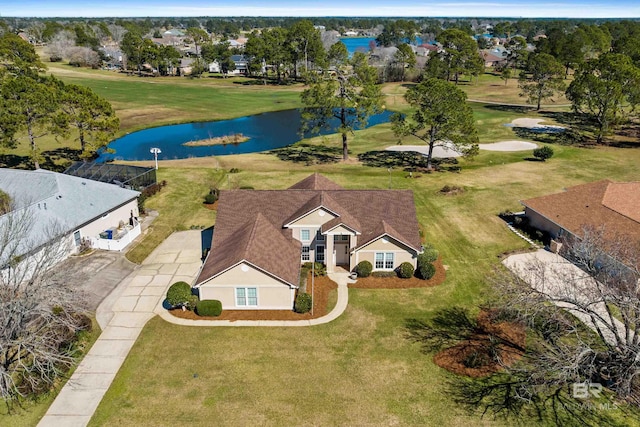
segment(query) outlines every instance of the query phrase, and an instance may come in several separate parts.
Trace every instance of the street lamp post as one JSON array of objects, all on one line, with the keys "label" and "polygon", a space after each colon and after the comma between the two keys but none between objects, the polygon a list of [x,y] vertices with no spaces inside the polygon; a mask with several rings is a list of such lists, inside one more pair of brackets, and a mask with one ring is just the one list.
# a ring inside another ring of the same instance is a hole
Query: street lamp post
[{"label": "street lamp post", "polygon": [[162,153],[160,152],[162,151],[158,148],[154,147],[150,149],[150,152],[154,154],[155,162],[155,169],[158,170],[158,154]]}]

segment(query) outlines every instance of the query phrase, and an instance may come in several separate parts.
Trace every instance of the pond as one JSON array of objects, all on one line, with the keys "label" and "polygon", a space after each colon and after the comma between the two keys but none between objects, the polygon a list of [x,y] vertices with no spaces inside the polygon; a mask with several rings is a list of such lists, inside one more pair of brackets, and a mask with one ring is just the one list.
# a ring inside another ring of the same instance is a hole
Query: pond
[{"label": "pond", "polygon": [[[301,118],[301,110],[283,110],[223,121],[203,122],[164,126],[147,129],[129,134],[111,142],[108,147],[115,150],[115,153],[101,153],[96,162],[103,162],[111,160],[126,160],[137,161],[154,159],[150,151],[153,146],[161,149],[158,160],[164,160],[260,152],[290,145],[302,139],[299,133]],[[230,135],[241,134],[249,138],[246,142],[234,144],[203,146],[184,146],[186,142]],[[388,122],[393,113],[385,110],[383,113],[370,117],[367,127]],[[336,133],[325,131],[320,134]]]}]

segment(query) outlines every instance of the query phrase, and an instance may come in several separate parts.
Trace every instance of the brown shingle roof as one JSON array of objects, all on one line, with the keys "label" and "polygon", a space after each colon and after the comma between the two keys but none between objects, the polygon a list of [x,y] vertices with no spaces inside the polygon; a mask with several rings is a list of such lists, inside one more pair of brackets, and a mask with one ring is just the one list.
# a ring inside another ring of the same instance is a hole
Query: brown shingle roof
[{"label": "brown shingle roof", "polygon": [[342,187],[318,173],[313,174],[288,188],[291,189],[319,190],[340,190],[344,188]]},{"label": "brown shingle roof", "polygon": [[328,190],[300,189],[298,184],[327,187],[338,187],[329,180],[320,176],[312,179],[308,178],[295,185],[296,189],[280,190],[239,190],[221,191],[211,252],[196,282],[200,284],[244,259],[294,285],[298,283],[297,275],[299,271],[301,244],[292,237],[291,230],[282,228],[285,224],[322,206],[339,215],[333,222],[345,224],[361,233],[358,239],[358,246],[362,246],[386,233],[419,252],[421,246],[413,196],[411,190],[346,190],[341,188]]},{"label": "brown shingle roof", "polygon": [[219,245],[205,263],[196,283],[200,283],[222,272],[244,260],[296,287],[299,280],[300,258],[301,245],[298,241],[292,238],[290,230],[284,230],[278,229],[259,212],[253,220],[245,223]]},{"label": "brown shingle roof", "polygon": [[615,183],[609,180],[603,180],[569,188],[564,192],[521,201],[523,205],[537,212],[563,228],[578,236],[582,235],[582,230],[585,226],[598,228],[603,227],[609,237],[624,236],[640,241],[640,183]]}]

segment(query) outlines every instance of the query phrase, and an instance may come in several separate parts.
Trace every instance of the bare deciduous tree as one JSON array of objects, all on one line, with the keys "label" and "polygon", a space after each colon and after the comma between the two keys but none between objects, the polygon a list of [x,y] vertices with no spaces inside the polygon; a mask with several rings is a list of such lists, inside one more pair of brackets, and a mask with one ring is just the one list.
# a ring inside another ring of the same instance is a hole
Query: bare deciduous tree
[{"label": "bare deciduous tree", "polygon": [[58,32],[48,44],[45,49],[45,53],[50,59],[53,62],[62,60],[64,58],[68,58],[69,50],[75,46],[75,40],[76,42],[75,34],[70,31],[66,30]]},{"label": "bare deciduous tree", "polygon": [[[49,390],[56,379],[64,374],[74,362],[77,351],[74,346],[79,331],[90,328],[91,322],[85,314],[85,301],[81,293],[69,287],[64,270],[51,268],[64,256],[69,246],[69,236],[56,235],[45,244],[29,251],[37,242],[31,231],[36,217],[34,210],[27,207],[14,209],[0,218],[0,396],[10,408],[22,397]],[[51,223],[50,230],[54,233],[60,228]]]},{"label": "bare deciduous tree", "polygon": [[[496,296],[490,306],[502,319],[525,326],[527,330],[526,350],[517,362],[508,364],[496,357],[492,362],[502,365],[500,371],[480,379],[456,378],[451,381],[450,390],[456,402],[486,414],[503,415],[529,421],[533,417],[561,425],[617,425],[609,410],[616,409],[624,417],[627,411],[636,411],[640,404],[640,336],[634,332],[640,331],[640,295],[639,246],[631,240],[614,237],[602,230],[584,230],[581,237],[565,241],[565,256],[572,264],[559,256],[554,262],[528,261],[524,267],[506,263],[517,274],[501,271],[495,275]],[[421,324],[416,333],[415,325],[408,325],[411,338],[422,343],[427,351],[437,350],[462,340],[459,321],[439,322],[434,321]]]}]

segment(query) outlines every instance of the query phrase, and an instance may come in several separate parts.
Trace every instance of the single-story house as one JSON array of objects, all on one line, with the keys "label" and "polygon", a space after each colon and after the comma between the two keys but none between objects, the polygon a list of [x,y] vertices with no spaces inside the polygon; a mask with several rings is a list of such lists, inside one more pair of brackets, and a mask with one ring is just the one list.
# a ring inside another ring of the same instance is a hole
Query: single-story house
[{"label": "single-story house", "polygon": [[12,209],[0,217],[0,231],[14,224],[17,218],[28,218],[29,224],[27,235],[19,236],[22,242],[15,242],[19,249],[13,253],[27,255],[35,253],[49,242],[62,237],[67,241],[66,256],[77,251],[84,244],[97,248],[111,250],[121,250],[136,237],[140,234],[140,226],[137,220],[139,214],[137,200],[140,193],[114,185],[40,169],[33,171],[7,169],[1,168],[0,173],[0,189],[9,196],[12,203]]},{"label": "single-story house", "polygon": [[422,250],[413,196],[411,190],[347,190],[319,174],[314,174],[285,190],[241,190],[221,191],[211,249],[194,284],[199,291],[200,299],[220,299],[224,310],[253,309],[292,309],[299,284],[301,263],[313,261],[324,263],[329,273],[342,269],[351,271],[361,261],[368,260],[378,271],[392,271],[405,261],[416,267],[417,256]]},{"label": "single-story house", "polygon": [[480,51],[480,55],[484,62],[484,67],[492,67],[501,66],[507,63],[507,61],[502,51],[496,50],[492,50],[486,49]]},{"label": "single-story house", "polygon": [[604,228],[605,236],[611,238],[622,237],[640,242],[640,182],[614,182],[610,180],[603,180],[567,188],[564,192],[520,201],[525,208],[525,215],[529,220],[530,224],[538,229],[546,231],[555,239],[571,236],[581,237],[584,227],[599,229]]}]

